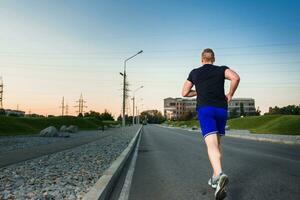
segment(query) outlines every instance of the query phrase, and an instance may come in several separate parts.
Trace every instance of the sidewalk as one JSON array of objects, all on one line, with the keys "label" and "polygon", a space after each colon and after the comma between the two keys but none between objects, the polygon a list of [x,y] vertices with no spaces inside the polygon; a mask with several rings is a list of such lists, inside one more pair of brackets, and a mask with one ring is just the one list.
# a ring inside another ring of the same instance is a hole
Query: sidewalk
[{"label": "sidewalk", "polygon": [[[230,130],[226,130],[226,137],[232,137],[260,141],[272,142],[276,143],[287,144],[300,145],[300,136],[287,135],[271,134],[261,134],[251,133],[250,131],[246,130],[238,130],[232,129]],[[162,125],[163,127],[180,129],[185,130],[196,132],[202,131],[200,129],[192,130],[191,128],[185,127],[187,128],[177,127],[173,127]]]},{"label": "sidewalk", "polygon": [[261,134],[251,133],[250,131],[246,130],[227,130],[226,132],[226,136],[240,138],[255,140],[259,141],[263,141],[279,143],[288,144],[296,144],[300,145],[300,136],[287,135],[269,134]]}]

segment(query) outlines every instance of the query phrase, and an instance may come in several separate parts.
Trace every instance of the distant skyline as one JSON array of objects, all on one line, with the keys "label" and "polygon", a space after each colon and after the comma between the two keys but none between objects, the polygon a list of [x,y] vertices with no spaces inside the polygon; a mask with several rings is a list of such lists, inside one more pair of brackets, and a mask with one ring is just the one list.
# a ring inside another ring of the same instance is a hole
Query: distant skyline
[{"label": "distant skyline", "polygon": [[4,108],[19,109],[28,112],[43,114],[60,115],[62,96],[69,105],[69,114],[76,115],[76,102],[82,93],[88,107],[85,111],[94,110],[102,113],[107,108],[116,118],[121,112],[122,78],[119,74],[123,69],[123,60],[141,50],[145,52],[128,62],[127,71],[131,91],[142,85],[145,87],[136,93],[136,98],[139,108],[143,103],[143,109],[156,109],[163,110],[163,99],[169,97],[180,97],[182,85],[191,70],[200,66],[200,54],[203,49],[209,47],[215,49],[217,65],[227,65],[241,75],[241,82],[235,97],[251,97],[264,113],[271,106],[285,106],[291,104],[300,105],[300,16],[299,12],[300,2],[296,1],[192,1],[161,1],[155,0],[131,1],[30,1],[2,0],[0,4],[0,74],[3,78],[4,86]]}]

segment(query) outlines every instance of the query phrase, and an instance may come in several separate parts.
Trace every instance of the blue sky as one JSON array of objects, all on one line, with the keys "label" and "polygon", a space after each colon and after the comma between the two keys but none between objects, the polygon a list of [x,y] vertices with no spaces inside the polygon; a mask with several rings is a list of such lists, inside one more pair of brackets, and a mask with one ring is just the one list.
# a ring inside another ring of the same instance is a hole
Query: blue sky
[{"label": "blue sky", "polygon": [[[101,111],[107,108],[117,116],[121,108],[121,78],[118,73],[122,70],[124,59],[143,49],[144,53],[128,62],[128,76],[131,90],[142,85],[146,86],[137,93],[141,109],[163,109],[163,98],[180,96],[181,87],[190,70],[200,65],[200,54],[203,48],[209,47],[214,49],[216,54],[216,64],[229,66],[241,75],[241,83],[235,97],[255,97],[256,103],[265,113],[269,106],[295,104],[299,104],[300,94],[300,57],[300,15],[298,11],[300,4],[296,1],[159,1],[147,1],[0,1],[0,70],[5,86],[5,107],[15,108],[18,103],[21,109],[44,114],[60,114],[59,104],[63,95],[70,106],[74,106],[82,91],[89,109]],[[75,115],[74,108],[69,111]]]}]

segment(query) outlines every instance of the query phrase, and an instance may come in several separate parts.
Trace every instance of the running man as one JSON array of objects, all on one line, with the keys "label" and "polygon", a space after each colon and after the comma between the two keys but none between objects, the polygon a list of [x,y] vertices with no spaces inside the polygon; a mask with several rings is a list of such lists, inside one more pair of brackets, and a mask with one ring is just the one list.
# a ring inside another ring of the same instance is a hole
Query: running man
[{"label": "running man", "polygon": [[[192,70],[189,75],[183,86],[182,93],[182,97],[192,97],[197,96],[197,113],[202,132],[207,148],[208,156],[213,170],[213,174],[208,183],[211,187],[215,189],[215,195],[216,199],[220,199],[226,195],[225,188],[229,181],[228,177],[222,170],[221,136],[225,136],[225,129],[227,118],[227,105],[231,100],[238,86],[240,79],[238,74],[226,66],[217,66],[212,64],[215,62],[215,56],[213,50],[208,48],[202,52],[202,62],[203,66]],[[231,80],[229,92],[225,95],[224,90],[224,83],[225,79]],[[196,91],[191,89],[195,85]]]}]

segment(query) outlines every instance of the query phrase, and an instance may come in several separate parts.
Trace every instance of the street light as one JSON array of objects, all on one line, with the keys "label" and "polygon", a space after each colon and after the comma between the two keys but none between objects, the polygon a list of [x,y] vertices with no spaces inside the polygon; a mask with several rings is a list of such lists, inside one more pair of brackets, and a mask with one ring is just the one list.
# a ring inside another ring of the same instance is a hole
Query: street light
[{"label": "street light", "polygon": [[139,87],[133,91],[133,99],[132,97],[133,103],[133,116],[132,123],[134,126],[135,122],[135,114],[134,116],[135,112],[135,92],[136,92],[140,89],[144,87],[145,86],[141,86]]},{"label": "street light", "polygon": [[[143,108],[143,104],[141,104],[139,109],[138,110],[136,105],[137,120],[137,124],[140,124],[140,120],[141,112]],[[142,97],[140,100],[140,103],[142,103],[143,99]]]},{"label": "street light", "polygon": [[143,50],[140,51],[132,56],[126,59],[125,58],[124,65],[124,71],[123,73],[119,73],[123,76],[123,102],[122,105],[123,103],[122,107],[123,105],[122,109],[123,107],[122,112],[122,126],[125,126],[125,111],[126,101],[125,97],[126,99],[126,93],[125,95],[126,91],[126,62],[139,54],[143,53]]}]

